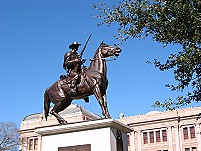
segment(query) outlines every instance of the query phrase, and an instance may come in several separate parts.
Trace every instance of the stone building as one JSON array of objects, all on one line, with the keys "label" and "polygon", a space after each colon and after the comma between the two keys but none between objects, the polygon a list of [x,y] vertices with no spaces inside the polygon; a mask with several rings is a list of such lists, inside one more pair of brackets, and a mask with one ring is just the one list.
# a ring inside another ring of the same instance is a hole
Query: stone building
[{"label": "stone building", "polygon": [[156,111],[152,111],[146,114],[134,116],[124,117],[121,115],[119,121],[133,128],[135,130],[130,134],[128,136],[129,145],[128,147],[130,151],[201,151],[201,107],[197,107],[193,108],[189,108],[172,111],[160,112]]},{"label": "stone building", "polygon": [[[193,108],[189,108],[173,111],[168,111],[162,112],[152,111],[146,114],[126,117],[121,113],[120,119],[116,119],[121,123],[125,124],[134,129],[134,131],[128,134],[128,151],[201,151],[201,107],[197,107]],[[39,113],[26,116],[23,120],[19,131],[21,138],[21,142],[20,149],[23,151],[38,151],[40,147],[40,137],[35,131],[37,128],[54,126],[59,124],[58,123],[54,116],[49,116],[46,122],[43,117],[43,113]],[[100,120],[101,117],[93,113],[92,113],[77,105],[72,105],[60,113],[62,117],[70,123],[84,122],[87,121]]]}]

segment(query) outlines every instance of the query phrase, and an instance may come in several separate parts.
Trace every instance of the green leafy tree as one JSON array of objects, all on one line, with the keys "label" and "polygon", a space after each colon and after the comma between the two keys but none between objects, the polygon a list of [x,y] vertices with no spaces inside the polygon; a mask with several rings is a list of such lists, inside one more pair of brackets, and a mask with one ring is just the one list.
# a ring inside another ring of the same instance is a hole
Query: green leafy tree
[{"label": "green leafy tree", "polygon": [[100,25],[106,24],[109,26],[114,23],[118,25],[117,33],[116,39],[120,39],[122,43],[123,42],[130,38],[142,38],[151,37],[153,40],[166,46],[172,44],[181,45],[182,49],[175,54],[171,54],[164,63],[162,63],[156,59],[152,62],[155,66],[157,68],[162,71],[173,69],[174,71],[174,77],[178,84],[176,85],[165,85],[173,91],[179,91],[183,92],[187,88],[191,90],[186,93],[174,99],[169,99],[162,102],[156,101],[154,106],[163,107],[167,109],[175,109],[193,102],[197,102],[201,101],[201,0],[124,0],[115,5],[110,7],[105,4],[99,3],[92,6],[99,11],[99,15],[95,16],[101,20]]},{"label": "green leafy tree", "polygon": [[19,150],[19,135],[17,131],[18,131],[18,129],[16,125],[12,122],[0,122],[0,151],[15,151]]}]

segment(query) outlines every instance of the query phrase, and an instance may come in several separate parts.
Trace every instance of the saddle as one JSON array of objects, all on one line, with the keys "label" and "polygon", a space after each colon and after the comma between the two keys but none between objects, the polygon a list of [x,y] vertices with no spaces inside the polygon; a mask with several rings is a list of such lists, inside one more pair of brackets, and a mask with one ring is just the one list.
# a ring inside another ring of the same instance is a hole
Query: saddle
[{"label": "saddle", "polygon": [[[67,92],[68,95],[76,95],[77,93],[77,87],[80,83],[85,81],[86,77],[84,73],[84,69],[86,68],[83,68],[80,73],[79,73],[73,77],[68,74],[66,75],[60,75],[60,80],[61,88],[66,92]],[[87,104],[89,101],[89,97],[85,97],[84,100]]]},{"label": "saddle", "polygon": [[[61,79],[64,83],[69,84],[70,87],[73,87],[76,85],[78,85],[80,83],[81,75],[84,73],[78,73],[78,74],[71,76],[73,75],[70,76],[69,74],[65,75],[60,75],[60,81]],[[75,84],[72,86],[71,85],[74,80],[76,82],[72,84]]]}]

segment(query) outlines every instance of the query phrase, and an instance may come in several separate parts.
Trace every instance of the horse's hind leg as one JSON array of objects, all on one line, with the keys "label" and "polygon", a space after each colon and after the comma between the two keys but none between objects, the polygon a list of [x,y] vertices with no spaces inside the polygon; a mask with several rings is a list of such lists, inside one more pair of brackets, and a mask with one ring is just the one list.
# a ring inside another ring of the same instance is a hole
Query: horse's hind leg
[{"label": "horse's hind leg", "polygon": [[67,120],[66,122],[58,113],[61,111],[62,111],[66,108],[71,104],[72,100],[66,100],[66,98],[62,98],[62,99],[56,102],[53,108],[50,112],[50,113],[56,117],[59,123],[64,125],[67,124]]}]

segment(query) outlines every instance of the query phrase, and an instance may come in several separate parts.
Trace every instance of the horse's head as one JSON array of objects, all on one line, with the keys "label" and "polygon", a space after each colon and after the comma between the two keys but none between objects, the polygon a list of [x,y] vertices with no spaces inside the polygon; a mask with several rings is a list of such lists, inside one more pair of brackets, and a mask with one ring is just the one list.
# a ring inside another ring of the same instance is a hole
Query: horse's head
[{"label": "horse's head", "polygon": [[118,57],[119,56],[121,51],[122,51],[119,47],[115,46],[110,46],[108,45],[103,42],[101,43],[99,48],[101,49],[101,54],[102,54],[104,58],[112,56],[114,56]]}]

